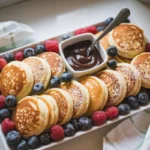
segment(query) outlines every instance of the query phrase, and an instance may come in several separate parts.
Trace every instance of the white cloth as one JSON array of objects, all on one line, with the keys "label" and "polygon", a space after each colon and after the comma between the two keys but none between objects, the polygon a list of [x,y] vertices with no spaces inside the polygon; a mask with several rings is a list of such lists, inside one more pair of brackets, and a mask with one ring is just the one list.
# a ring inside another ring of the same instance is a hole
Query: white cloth
[{"label": "white cloth", "polygon": [[113,129],[104,137],[103,142],[103,150],[150,150],[150,109],[143,111],[138,114],[134,115],[135,116],[130,117],[119,124],[118,126]]}]

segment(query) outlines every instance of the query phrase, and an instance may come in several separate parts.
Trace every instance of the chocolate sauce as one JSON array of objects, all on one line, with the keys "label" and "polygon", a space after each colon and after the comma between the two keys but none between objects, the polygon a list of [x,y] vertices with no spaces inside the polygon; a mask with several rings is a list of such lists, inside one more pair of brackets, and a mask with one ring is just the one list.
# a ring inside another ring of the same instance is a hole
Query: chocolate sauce
[{"label": "chocolate sauce", "polygon": [[97,66],[103,62],[102,57],[101,57],[99,52],[97,48],[95,46],[92,51],[91,51],[89,56],[87,56],[87,48],[93,43],[89,40],[85,40],[87,41],[82,41],[66,47],[63,52],[64,52],[65,57],[67,61],[72,68],[77,71],[81,71],[89,69],[94,67]]}]

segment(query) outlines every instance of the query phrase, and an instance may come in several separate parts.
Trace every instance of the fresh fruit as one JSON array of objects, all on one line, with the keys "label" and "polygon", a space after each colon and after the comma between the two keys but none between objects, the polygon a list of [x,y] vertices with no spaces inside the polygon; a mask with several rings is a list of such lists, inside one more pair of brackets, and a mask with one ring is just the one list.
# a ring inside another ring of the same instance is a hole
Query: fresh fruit
[{"label": "fresh fruit", "polygon": [[59,51],[58,45],[58,41],[56,40],[49,40],[45,41],[45,43],[46,51],[53,52],[54,52],[58,53]]},{"label": "fresh fruit", "polygon": [[42,145],[46,145],[50,143],[51,141],[50,137],[48,133],[42,133],[39,137]]},{"label": "fresh fruit", "polygon": [[6,139],[8,143],[8,144],[13,145],[17,144],[20,140],[21,138],[20,133],[16,131],[11,131],[6,135]]},{"label": "fresh fruit", "polygon": [[42,44],[38,44],[37,46],[36,44],[35,51],[36,56],[37,55],[42,53],[46,50],[44,45]]},{"label": "fresh fruit", "polygon": [[107,118],[107,116],[105,112],[103,111],[97,111],[93,113],[92,117],[92,121],[93,125],[98,126],[96,125],[100,125],[106,122]]},{"label": "fresh fruit", "polygon": [[64,72],[61,77],[63,83],[64,82],[71,82],[73,78],[72,74],[69,72]]},{"label": "fresh fruit", "polygon": [[105,25],[108,26],[113,20],[113,18],[111,16],[109,19],[108,17],[105,21]]},{"label": "fresh fruit", "polygon": [[77,119],[73,119],[69,122],[71,122],[76,132],[79,128],[78,121]]},{"label": "fresh fruit", "polygon": [[149,43],[147,44],[146,45],[146,52],[150,52],[150,43]]},{"label": "fresh fruit", "polygon": [[15,107],[17,105],[17,101],[16,97],[12,95],[8,95],[5,100],[5,103],[7,107]]},{"label": "fresh fruit", "polygon": [[55,88],[59,86],[61,82],[61,79],[57,76],[53,76],[50,81],[50,86],[51,88]]},{"label": "fresh fruit", "polygon": [[0,71],[7,65],[7,61],[3,58],[0,58]]},{"label": "fresh fruit", "polygon": [[60,140],[64,138],[64,129],[59,125],[53,125],[50,130],[50,135],[53,140],[56,141]]},{"label": "fresh fruit", "polygon": [[6,53],[4,56],[5,59],[8,63],[14,60],[14,54],[12,53]]},{"label": "fresh fruit", "polygon": [[130,106],[127,104],[122,104],[124,103],[118,105],[119,115],[125,115],[129,113],[130,113]]},{"label": "fresh fruit", "polygon": [[14,122],[8,118],[4,119],[4,121],[2,123],[2,130],[4,134],[6,134],[11,131],[16,129],[16,126]]},{"label": "fresh fruit", "polygon": [[128,103],[131,109],[135,109],[139,107],[138,99],[137,98],[133,96],[128,96],[130,97],[127,97],[125,101]]},{"label": "fresh fruit", "polygon": [[145,92],[140,92],[137,96],[139,104],[142,105],[147,105],[150,101],[150,99],[147,93]]},{"label": "fresh fruit", "polygon": [[127,17],[127,19],[126,19],[121,23],[130,23],[130,21]]},{"label": "fresh fruit", "polygon": [[5,97],[2,95],[0,95],[0,109],[4,108],[5,106]]},{"label": "fresh fruit", "polygon": [[74,34],[77,35],[85,33],[91,33],[96,34],[98,31],[96,27],[94,26],[88,26],[90,27],[81,28],[75,31]]},{"label": "fresh fruit", "polygon": [[28,48],[24,49],[24,57],[27,58],[33,56],[35,56],[35,50],[32,48]]},{"label": "fresh fruit", "polygon": [[114,46],[110,46],[107,50],[107,54],[112,57],[115,57],[117,54],[117,48]]},{"label": "fresh fruit", "polygon": [[10,110],[9,110],[5,108],[4,108],[0,110],[0,121],[2,121],[6,118],[10,118],[11,115]]},{"label": "fresh fruit", "polygon": [[65,136],[70,137],[68,136],[73,136],[75,133],[75,129],[72,123],[68,123],[63,126],[64,130]]},{"label": "fresh fruit", "polygon": [[98,29],[97,30],[100,32],[105,30],[105,27],[104,26],[100,26],[96,28]]},{"label": "fresh fruit", "polygon": [[28,139],[28,144],[30,148],[34,148],[38,147],[40,141],[38,137],[37,136],[33,136]]},{"label": "fresh fruit", "polygon": [[114,106],[108,106],[105,110],[107,117],[107,118],[111,120],[112,119],[116,118],[118,116],[119,112],[118,108]]},{"label": "fresh fruit", "polygon": [[42,94],[44,91],[44,85],[41,83],[36,83],[33,87],[33,88],[32,90],[33,94],[37,95],[35,94]]},{"label": "fresh fruit", "polygon": [[25,140],[21,140],[18,144],[17,146],[17,150],[29,150],[29,148],[26,141]]},{"label": "fresh fruit", "polygon": [[66,40],[66,39],[70,38],[69,34],[66,34],[62,36],[62,40]]},{"label": "fresh fruit", "polygon": [[109,60],[107,63],[108,67],[113,68],[111,69],[115,69],[117,65],[117,61],[115,60]]},{"label": "fresh fruit", "polygon": [[14,58],[16,61],[22,61],[24,59],[24,55],[23,52],[16,52]]},{"label": "fresh fruit", "polygon": [[80,131],[81,130],[87,130],[91,128],[92,128],[92,122],[90,118],[88,117],[80,117],[78,121]]}]

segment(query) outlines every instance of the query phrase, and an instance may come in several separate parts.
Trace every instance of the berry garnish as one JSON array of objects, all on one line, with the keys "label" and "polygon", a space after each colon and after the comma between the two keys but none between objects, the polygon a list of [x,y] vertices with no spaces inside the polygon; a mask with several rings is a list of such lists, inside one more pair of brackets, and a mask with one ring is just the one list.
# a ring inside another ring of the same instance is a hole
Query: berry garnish
[{"label": "berry garnish", "polygon": [[8,144],[13,145],[17,144],[20,140],[21,137],[19,132],[15,131],[11,131],[7,134],[6,139],[8,143]]},{"label": "berry garnish", "polygon": [[80,117],[78,121],[79,129],[82,130],[87,130],[91,128],[92,128],[92,122],[90,118],[88,117],[81,117],[81,119]]},{"label": "berry garnish", "polygon": [[127,17],[127,19],[126,19],[121,23],[130,23],[130,21]]},{"label": "berry garnish", "polygon": [[150,43],[149,43],[147,44],[146,45],[146,52],[150,52]]},{"label": "berry garnish", "polygon": [[118,116],[119,112],[118,108],[114,106],[108,106],[105,110],[107,117],[107,118],[111,120],[112,119],[116,118]]},{"label": "berry garnish", "polygon": [[38,147],[40,141],[38,136],[33,136],[28,139],[28,144],[30,148],[34,148]]},{"label": "berry garnish", "polygon": [[107,63],[108,67],[113,68],[111,69],[115,69],[117,65],[117,61],[115,60],[109,60]]},{"label": "berry garnish", "polygon": [[73,126],[76,131],[79,129],[78,120],[77,119],[73,119],[69,122],[71,122]]},{"label": "berry garnish", "polygon": [[112,57],[115,57],[117,54],[117,48],[114,46],[110,46],[107,50],[107,54]]},{"label": "berry garnish", "polygon": [[16,52],[14,58],[14,59],[18,61],[22,61],[24,59],[24,55],[23,52]]},{"label": "berry garnish", "polygon": [[64,129],[59,125],[53,125],[50,130],[50,135],[53,140],[56,141],[60,140],[64,138]]},{"label": "berry garnish", "polygon": [[41,83],[36,83],[33,87],[32,91],[34,95],[35,94],[42,94],[44,91],[44,85]]},{"label": "berry garnish", "polygon": [[7,65],[7,61],[3,58],[0,58],[0,71]]},{"label": "berry garnish", "polygon": [[96,28],[98,29],[97,30],[100,32],[105,30],[105,27],[104,26],[100,26]]},{"label": "berry garnish", "polygon": [[17,101],[16,97],[12,95],[8,95],[5,100],[5,103],[7,107],[15,107],[17,105]]},{"label": "berry garnish", "polygon": [[16,126],[14,122],[8,118],[4,119],[4,121],[2,123],[2,130],[4,134],[6,134],[11,131],[16,129]]},{"label": "berry garnish", "polygon": [[21,140],[18,144],[17,146],[17,150],[29,150],[29,148],[27,142],[25,140]]},{"label": "berry garnish", "polygon": [[96,125],[100,125],[106,122],[107,118],[107,116],[105,112],[103,111],[97,111],[93,113],[92,117],[92,121],[93,125],[98,126]]},{"label": "berry garnish", "polygon": [[0,109],[4,108],[5,106],[5,97],[2,95],[0,95]]},{"label": "berry garnish", "polygon": [[59,51],[58,45],[58,41],[56,40],[47,40],[46,42],[45,40],[45,45],[46,51],[53,52],[54,52],[58,53]]},{"label": "berry garnish", "polygon": [[61,77],[63,83],[64,82],[71,82],[73,78],[72,74],[69,72],[64,72]]},{"label": "berry garnish", "polygon": [[46,145],[50,143],[51,141],[50,137],[48,133],[42,133],[39,137],[42,145]]},{"label": "berry garnish", "polygon": [[70,137],[68,136],[73,136],[75,133],[75,129],[72,123],[68,123],[64,125],[63,128],[64,128],[65,136]]},{"label": "berry garnish", "polygon": [[130,113],[130,106],[127,104],[122,104],[124,103],[118,105],[119,115],[125,115],[129,113]]},{"label": "berry garnish", "polygon": [[55,88],[59,86],[61,82],[61,79],[57,76],[53,76],[50,81],[50,86],[51,88]]},{"label": "berry garnish", "polygon": [[66,39],[70,38],[69,34],[66,34],[62,36],[62,40],[66,40]]},{"label": "berry garnish", "polygon": [[140,92],[137,96],[139,104],[142,105],[147,105],[148,104],[150,100],[148,94],[145,92]]},{"label": "berry garnish", "polygon": [[44,45],[42,44],[38,44],[37,46],[36,44],[35,51],[36,56],[37,55],[42,53],[46,50]]},{"label": "berry garnish", "polygon": [[4,108],[0,110],[0,121],[2,121],[6,118],[10,118],[11,115],[10,110],[9,110],[5,108]]},{"label": "berry garnish", "polygon": [[113,20],[113,18],[111,16],[109,19],[108,17],[105,21],[105,25],[108,26]]},{"label": "berry garnish", "polygon": [[9,63],[10,62],[14,60],[14,54],[10,53],[8,53],[4,55],[5,60]]},{"label": "berry garnish", "polygon": [[35,56],[35,50],[32,48],[28,48],[24,49],[24,57],[27,58],[33,56]]},{"label": "berry garnish", "polygon": [[137,98],[133,96],[130,96],[126,98],[126,101],[129,105],[131,109],[135,109],[139,107],[138,99]]}]

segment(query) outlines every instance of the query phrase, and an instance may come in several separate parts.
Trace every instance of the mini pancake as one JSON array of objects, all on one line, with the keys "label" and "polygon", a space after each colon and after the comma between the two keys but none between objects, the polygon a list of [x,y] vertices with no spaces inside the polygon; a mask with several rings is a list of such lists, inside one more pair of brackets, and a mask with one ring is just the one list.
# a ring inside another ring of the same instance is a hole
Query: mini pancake
[{"label": "mini pancake", "polygon": [[59,109],[59,115],[58,124],[62,125],[68,122],[70,122],[68,121],[72,118],[73,112],[73,101],[71,95],[69,93],[62,89],[56,88],[51,88],[53,89],[48,89],[45,93],[51,96],[55,99]]},{"label": "mini pancake", "polygon": [[79,80],[81,84],[82,84],[88,89],[90,96],[90,103],[88,109],[86,113],[86,115],[90,116],[91,115],[96,111],[98,110],[102,110],[104,107],[107,101],[108,96],[108,92],[106,84],[101,80],[99,78],[92,76],[86,76]]},{"label": "mini pancake", "polygon": [[97,74],[96,76],[102,80],[103,80],[107,87],[108,91],[108,99],[106,105],[117,105],[125,98],[127,89],[125,80],[124,78],[119,72],[107,69]]},{"label": "mini pancake", "polygon": [[142,86],[145,88],[150,88],[150,54],[149,52],[145,52],[145,53],[140,54],[133,59],[131,63],[132,65],[136,67],[136,68],[139,72],[142,80]]},{"label": "mini pancake", "polygon": [[65,71],[65,67],[61,58],[57,53],[51,52],[45,52],[37,56],[44,59],[47,61],[51,68],[52,74],[52,76],[61,76],[64,71]]},{"label": "mini pancake", "polygon": [[19,100],[26,96],[31,92],[33,85],[34,80],[32,71],[30,67],[23,62],[16,61],[12,61],[14,62],[11,62],[4,67],[1,73],[0,82],[0,90],[4,96],[11,95],[13,95],[17,97],[17,100]]},{"label": "mini pancake", "polygon": [[109,42],[111,46],[116,46],[118,50],[118,54],[123,57],[131,59],[135,57],[137,55],[145,51],[146,42],[146,38],[145,38],[143,30],[137,26],[132,24],[130,24],[124,23],[126,24],[121,24],[111,31],[109,35]]},{"label": "mini pancake", "polygon": [[90,100],[89,93],[87,89],[88,88],[86,88],[80,83],[76,81],[73,81],[69,83],[62,83],[60,86],[60,88],[64,89],[66,91],[71,95],[73,102],[73,118],[78,118],[83,115],[84,115],[87,110],[89,106]]},{"label": "mini pancake", "polygon": [[49,82],[51,75],[51,70],[49,64],[44,59],[37,57],[30,57],[23,60],[23,62],[24,62],[30,67],[31,67],[33,73],[34,79],[34,84],[38,83],[42,83],[44,86],[44,88],[46,88]]},{"label": "mini pancake", "polygon": [[32,96],[28,96],[19,101],[19,102],[16,107],[14,111],[13,118],[14,121],[16,125],[17,131],[24,137],[29,137],[34,135],[38,135],[42,133],[45,129],[47,126],[49,117],[48,108],[44,102],[43,101]]},{"label": "mini pancake", "polygon": [[122,75],[123,75],[124,78],[126,82],[127,86],[127,91],[126,96],[136,96],[140,90],[141,86],[141,79],[140,75],[138,71],[133,65],[125,63],[119,63],[117,66],[116,71],[117,71]]}]

